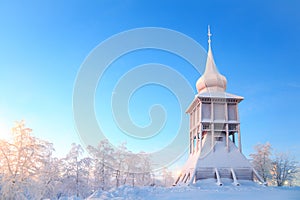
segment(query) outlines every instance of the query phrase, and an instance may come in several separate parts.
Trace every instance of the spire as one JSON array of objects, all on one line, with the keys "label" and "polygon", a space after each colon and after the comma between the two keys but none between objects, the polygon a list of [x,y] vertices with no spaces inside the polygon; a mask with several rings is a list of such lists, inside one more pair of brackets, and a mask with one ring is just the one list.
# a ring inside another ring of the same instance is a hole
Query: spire
[{"label": "spire", "polygon": [[210,25],[208,25],[208,50],[211,50],[211,37],[212,35],[210,31]]},{"label": "spire", "polygon": [[211,38],[212,34],[210,30],[210,25],[208,25],[208,52],[206,64],[206,68],[205,71],[216,71],[216,72],[218,71],[215,65],[215,64],[212,52],[211,43]]},{"label": "spire", "polygon": [[219,73],[214,61],[211,45],[211,37],[212,35],[210,30],[210,26],[208,26],[208,48],[206,65],[204,74],[199,78],[196,84],[197,89],[198,93],[206,91],[210,91],[211,92],[213,91],[224,92],[226,88],[226,84],[227,82],[225,77]]},{"label": "spire", "polygon": [[211,42],[211,38],[212,34],[210,30],[210,25],[208,25],[208,35],[207,33],[208,37],[208,53],[207,62],[206,66],[208,64],[208,60],[214,64],[214,61],[212,53]]}]

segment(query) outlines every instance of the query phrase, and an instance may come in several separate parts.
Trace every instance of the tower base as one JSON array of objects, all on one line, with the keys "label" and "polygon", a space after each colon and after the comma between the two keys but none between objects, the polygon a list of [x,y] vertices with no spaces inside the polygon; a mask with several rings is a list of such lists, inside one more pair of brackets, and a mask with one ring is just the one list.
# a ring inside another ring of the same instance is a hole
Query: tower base
[{"label": "tower base", "polygon": [[[220,141],[216,141],[214,145],[204,141],[204,145],[202,149],[197,152],[191,153],[187,162],[183,168],[181,173],[174,184],[175,185],[187,185],[206,179],[215,179],[217,185],[223,186],[222,179],[232,179],[232,183],[237,186],[240,185],[238,180],[246,180],[257,181],[263,183],[265,182],[262,179],[251,165],[247,158],[242,154],[231,140],[229,142],[229,152],[226,147],[225,142]],[[208,135],[205,141],[211,141]]]}]

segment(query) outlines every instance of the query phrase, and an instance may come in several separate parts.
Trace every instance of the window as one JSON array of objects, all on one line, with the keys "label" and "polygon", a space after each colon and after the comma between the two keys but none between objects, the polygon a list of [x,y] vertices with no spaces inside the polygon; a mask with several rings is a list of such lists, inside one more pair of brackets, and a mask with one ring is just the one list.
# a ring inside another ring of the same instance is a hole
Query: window
[{"label": "window", "polygon": [[214,119],[217,120],[221,120],[221,121],[225,120],[225,104],[217,103],[215,103],[214,106]]},{"label": "window", "polygon": [[237,111],[236,113],[237,105],[235,104],[228,104],[228,120],[231,121],[236,121],[237,119]]},{"label": "window", "polygon": [[202,120],[211,120],[211,104],[209,103],[203,103],[202,106]]},{"label": "window", "polygon": [[210,129],[210,124],[206,123],[204,124],[203,125],[203,129],[205,130]]},{"label": "window", "polygon": [[194,119],[194,114],[195,113],[191,112],[190,117],[190,127],[193,127],[194,123],[193,125]]},{"label": "window", "polygon": [[229,127],[228,127],[230,131],[235,131],[236,129],[236,124],[229,124]]}]

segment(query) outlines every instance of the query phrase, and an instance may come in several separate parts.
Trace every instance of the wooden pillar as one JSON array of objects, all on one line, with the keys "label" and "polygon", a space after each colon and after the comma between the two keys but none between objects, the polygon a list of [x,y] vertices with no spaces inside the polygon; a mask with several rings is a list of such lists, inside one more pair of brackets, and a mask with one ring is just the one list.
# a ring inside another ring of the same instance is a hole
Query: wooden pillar
[{"label": "wooden pillar", "polygon": [[190,132],[190,154],[192,154],[193,150],[193,148],[192,145],[193,147],[192,142],[192,132]]},{"label": "wooden pillar", "polygon": [[211,100],[211,138],[212,136],[211,141],[211,145],[213,152],[215,151],[214,142],[215,141],[214,134],[214,104],[212,98]]},{"label": "wooden pillar", "polygon": [[198,133],[199,128],[197,128],[196,136],[196,140],[197,152],[198,152],[200,148],[199,145],[199,131]]},{"label": "wooden pillar", "polygon": [[199,150],[201,154],[202,148],[202,123],[200,123],[199,128],[198,137],[199,135]]},{"label": "wooden pillar", "polygon": [[202,119],[202,103],[200,100],[199,105],[199,122],[201,125]]},{"label": "wooden pillar", "polygon": [[226,146],[227,152],[231,151],[229,149],[229,136],[228,123],[226,125]]},{"label": "wooden pillar", "polygon": [[195,107],[192,112],[193,113],[192,122],[192,128],[196,127],[195,126],[195,117],[196,119],[195,112]]},{"label": "wooden pillar", "polygon": [[191,111],[191,132],[194,126],[194,113],[195,112]]},{"label": "wooden pillar", "polygon": [[233,143],[235,144],[235,133],[232,134]]},{"label": "wooden pillar", "polygon": [[229,151],[229,129],[228,125],[229,127],[228,122],[228,104],[226,100],[225,105],[225,124],[226,122],[225,126],[226,136],[225,135],[226,139],[226,147],[228,153]]},{"label": "wooden pillar", "polygon": [[200,123],[199,126],[198,133],[196,134],[198,134],[199,148],[200,153],[201,153],[202,147],[202,123]]},{"label": "wooden pillar", "polygon": [[238,123],[240,123],[239,120],[239,114],[238,107],[238,103],[235,104],[236,108],[235,110],[236,112],[236,116]]},{"label": "wooden pillar", "polygon": [[201,154],[202,148],[202,134],[203,130],[202,119],[202,103],[203,102],[199,101],[199,131],[198,129],[199,133],[198,131],[199,139],[199,144],[200,142],[199,146],[199,150]]},{"label": "wooden pillar", "polygon": [[190,127],[190,132],[192,129],[192,113],[190,113],[190,118],[189,122],[191,123],[189,123]]},{"label": "wooden pillar", "polygon": [[199,150],[199,125],[200,127],[199,122],[199,108],[200,110],[199,105],[199,98],[195,107],[195,120],[196,118],[195,122],[195,126],[196,126],[195,130],[196,146],[196,152],[200,151]]},{"label": "wooden pillar", "polygon": [[212,123],[211,126],[211,131],[212,135],[211,133],[212,140],[212,144],[213,152],[215,151],[215,146],[214,145],[215,141],[214,132],[214,123]]},{"label": "wooden pillar", "polygon": [[238,125],[238,140],[239,146],[238,147],[240,152],[242,153],[241,139],[240,125]]},{"label": "wooden pillar", "polygon": [[236,112],[238,124],[237,126],[238,138],[238,147],[240,152],[242,152],[241,139],[240,123],[240,121],[238,109],[238,102],[236,105]]},{"label": "wooden pillar", "polygon": [[228,123],[228,104],[229,103],[225,102],[225,122]]},{"label": "wooden pillar", "polygon": [[197,133],[197,129],[194,129],[194,133],[193,138],[194,139],[193,144],[195,145],[194,149],[194,153],[196,153],[198,150],[198,144]]},{"label": "wooden pillar", "polygon": [[195,130],[193,130],[192,135],[192,142],[193,150],[193,154],[194,154],[196,149],[195,144],[195,133],[194,135]]},{"label": "wooden pillar", "polygon": [[199,102],[196,107],[196,124],[199,125],[199,120],[200,122],[199,117],[199,110],[200,112]]}]

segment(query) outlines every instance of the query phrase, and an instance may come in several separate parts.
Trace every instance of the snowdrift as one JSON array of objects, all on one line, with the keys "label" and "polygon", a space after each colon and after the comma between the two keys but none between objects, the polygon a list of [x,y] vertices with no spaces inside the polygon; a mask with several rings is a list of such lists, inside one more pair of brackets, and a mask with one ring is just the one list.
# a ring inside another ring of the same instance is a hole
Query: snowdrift
[{"label": "snowdrift", "polygon": [[251,181],[240,181],[240,186],[236,186],[232,185],[232,180],[228,179],[229,180],[223,179],[223,186],[218,186],[215,184],[215,180],[208,179],[208,180],[196,182],[193,186],[172,187],[168,188],[158,187],[140,187],[122,186],[117,189],[113,189],[107,192],[98,191],[94,193],[94,194],[87,198],[87,200],[109,200],[107,199],[117,200],[185,200],[183,199],[192,200],[200,199],[211,200],[273,200],[280,200],[284,199],[289,200],[300,200],[300,187],[266,187],[255,183]]}]

